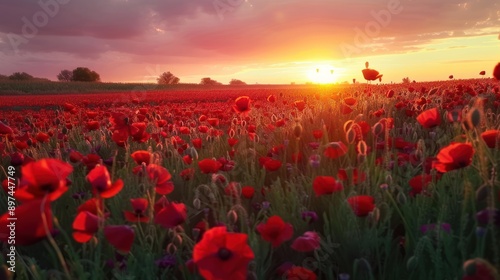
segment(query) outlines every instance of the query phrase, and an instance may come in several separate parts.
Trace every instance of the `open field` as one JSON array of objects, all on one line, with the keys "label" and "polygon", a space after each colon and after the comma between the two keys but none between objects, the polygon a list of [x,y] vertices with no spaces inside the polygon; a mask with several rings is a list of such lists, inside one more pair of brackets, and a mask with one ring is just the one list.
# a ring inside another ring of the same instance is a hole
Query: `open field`
[{"label": "open field", "polygon": [[[1,193],[0,217],[1,263],[8,263],[10,245],[16,246],[15,269],[17,279],[230,279],[388,279],[497,279],[476,277],[495,274],[500,265],[500,189],[498,167],[500,160],[500,83],[494,79],[387,85],[369,85],[289,87],[162,90],[145,92],[113,93],[46,94],[18,97],[0,95],[0,180],[4,189]],[[14,230],[8,227],[10,217],[17,217]]]},{"label": "open field", "polygon": [[189,84],[164,85],[148,83],[114,83],[78,82],[28,81],[14,81],[4,80],[0,82],[0,96],[44,95],[51,94],[55,94],[59,95],[63,94],[88,93],[108,93],[112,92],[121,93],[125,92],[138,93],[146,91],[154,92],[163,91],[194,90],[205,90],[210,89],[214,90],[237,89],[258,89],[267,88],[265,89],[288,88],[292,87],[298,89],[316,87],[313,85],[261,85],[257,84],[253,85],[211,85]]}]

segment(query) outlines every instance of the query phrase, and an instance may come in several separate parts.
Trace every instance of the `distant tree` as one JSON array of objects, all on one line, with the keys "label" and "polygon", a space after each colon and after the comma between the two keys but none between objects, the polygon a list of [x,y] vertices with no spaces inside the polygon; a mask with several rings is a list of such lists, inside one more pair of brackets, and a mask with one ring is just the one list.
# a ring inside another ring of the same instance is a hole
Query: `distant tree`
[{"label": "distant tree", "polygon": [[64,82],[68,82],[73,80],[73,72],[69,70],[63,70],[57,75],[57,79],[60,81]]},{"label": "distant tree", "polygon": [[0,75],[0,81],[4,80],[8,80],[10,78],[8,76],[4,75]]},{"label": "distant tree", "polygon": [[406,77],[402,79],[402,82],[406,84],[406,83],[410,83],[411,81],[409,77]]},{"label": "distant tree", "polygon": [[72,73],[72,81],[94,82],[100,82],[100,75],[94,71],[90,70],[89,68],[83,67],[79,67],[75,69],[74,69]]},{"label": "distant tree", "polygon": [[202,78],[200,84],[203,85],[222,85],[222,83],[216,81],[211,79],[212,78],[206,77],[204,78]]},{"label": "distant tree", "polygon": [[10,81],[11,80],[20,80],[24,81],[33,79],[34,77],[27,73],[23,72],[16,72],[9,76]]},{"label": "distant tree", "polygon": [[240,80],[236,79],[232,79],[229,83],[229,85],[247,85],[246,83]]},{"label": "distant tree", "polygon": [[169,85],[178,84],[180,80],[179,78],[174,75],[170,72],[165,72],[161,74],[157,79],[158,84],[165,85]]}]

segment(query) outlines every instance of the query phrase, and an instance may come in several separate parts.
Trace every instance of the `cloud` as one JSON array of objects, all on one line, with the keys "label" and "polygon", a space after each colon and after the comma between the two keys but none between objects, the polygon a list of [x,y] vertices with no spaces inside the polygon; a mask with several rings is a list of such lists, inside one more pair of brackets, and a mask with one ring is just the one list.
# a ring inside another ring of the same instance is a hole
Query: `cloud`
[{"label": "cloud", "polygon": [[[9,11],[0,17],[0,50],[13,61],[23,60],[23,56],[43,56],[47,59],[56,54],[62,54],[82,60],[97,63],[111,53],[121,53],[124,61],[137,64],[144,63],[179,64],[229,64],[276,63],[316,59],[341,59],[347,56],[342,46],[354,46],[357,50],[349,55],[358,56],[398,53],[425,49],[426,45],[434,40],[439,39],[497,34],[500,23],[500,4],[490,0],[412,0],[344,0],[340,1],[322,0],[255,0],[241,1],[227,9],[217,10],[213,3],[229,3],[227,0],[52,0],[0,0],[0,10]],[[40,3],[66,3],[58,5],[57,12],[48,18],[47,24],[37,29],[37,34],[19,46],[16,59],[8,35],[17,34],[22,36],[26,20],[33,23],[34,16],[44,11]],[[388,13],[389,7],[399,7],[399,13]]]}]

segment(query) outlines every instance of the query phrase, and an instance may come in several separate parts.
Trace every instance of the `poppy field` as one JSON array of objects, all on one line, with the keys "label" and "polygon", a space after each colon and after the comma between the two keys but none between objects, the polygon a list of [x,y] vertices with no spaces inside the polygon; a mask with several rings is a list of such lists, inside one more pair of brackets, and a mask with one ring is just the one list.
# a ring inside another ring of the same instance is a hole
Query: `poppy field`
[{"label": "poppy field", "polygon": [[364,84],[328,86],[183,90],[158,92],[14,96],[0,96],[0,179],[3,189],[0,194],[1,279],[324,279],[499,279],[500,255],[500,173],[500,83],[495,79],[480,79],[380,85]]}]

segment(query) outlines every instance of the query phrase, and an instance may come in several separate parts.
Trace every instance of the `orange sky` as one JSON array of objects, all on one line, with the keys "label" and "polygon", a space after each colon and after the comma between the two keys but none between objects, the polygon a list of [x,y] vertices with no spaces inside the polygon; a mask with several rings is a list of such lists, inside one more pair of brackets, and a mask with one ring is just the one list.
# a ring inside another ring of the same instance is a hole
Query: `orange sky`
[{"label": "orange sky", "polygon": [[[0,3],[0,10],[10,11],[0,18],[0,74],[7,75],[17,71],[24,71],[36,76],[55,80],[60,70],[86,66],[99,73],[104,82],[155,82],[155,78],[164,71],[171,71],[186,83],[198,83],[202,77],[210,77],[226,84],[233,77],[251,83],[274,83],[337,82],[363,80],[361,72],[365,61],[384,74],[383,82],[399,82],[406,76],[419,81],[446,79],[451,73],[457,78],[475,78],[484,69],[490,76],[493,67],[499,60],[500,3],[488,0],[463,1],[449,0],[376,0],[372,1],[284,0],[235,0],[145,1],[103,0],[73,1],[46,0],[44,6],[35,1],[13,1]],[[324,74],[333,70],[334,74]]]}]

